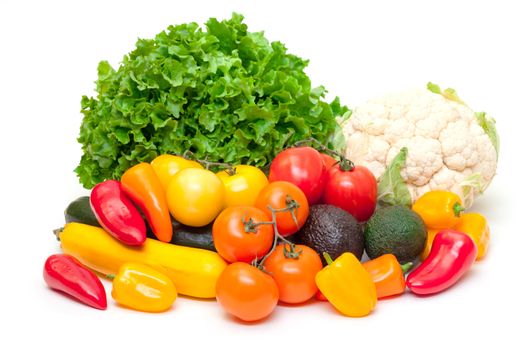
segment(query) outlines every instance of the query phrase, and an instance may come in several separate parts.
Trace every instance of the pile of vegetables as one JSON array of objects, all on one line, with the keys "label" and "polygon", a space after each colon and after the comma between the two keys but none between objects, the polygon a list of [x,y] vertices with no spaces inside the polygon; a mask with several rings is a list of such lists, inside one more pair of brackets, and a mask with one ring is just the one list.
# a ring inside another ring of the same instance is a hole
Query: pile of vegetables
[{"label": "pile of vegetables", "polygon": [[[158,312],[169,310],[179,294],[200,298],[214,298],[225,311],[244,321],[257,321],[265,318],[274,311],[278,303],[301,304],[311,299],[326,300],[343,315],[355,317],[366,316],[374,310],[378,299],[403,294],[406,288],[418,295],[438,293],[454,285],[485,252],[489,237],[488,227],[481,214],[464,214],[461,198],[452,192],[432,191],[419,198],[411,208],[404,206],[385,206],[377,208],[377,184],[374,176],[367,168],[355,165],[341,154],[330,150],[315,140],[307,140],[279,153],[271,164],[268,177],[256,166],[223,164],[173,155],[160,155],[150,163],[140,163],[126,170],[120,180],[107,180],[96,185],[88,197],[79,198],[66,208],[66,226],[56,232],[64,253],[51,256],[46,263],[43,277],[52,288],[61,290],[96,308],[106,309],[107,303],[104,287],[92,270],[112,280],[112,297],[120,305],[141,311]],[[405,279],[405,274],[418,260],[422,262]],[[225,168],[216,173],[209,170],[210,165]],[[371,260],[361,262],[364,250]]]},{"label": "pile of vegetables", "polygon": [[[249,33],[239,14],[226,21],[208,20],[205,32],[193,24],[171,27],[153,40],[141,40],[116,72],[106,62],[99,65],[98,98],[82,98],[84,118],[79,139],[85,152],[77,171],[84,186],[91,189],[90,195],[78,198],[65,208],[65,226],[54,231],[64,253],[51,255],[44,264],[45,283],[96,309],[108,308],[106,291],[100,277],[112,281],[111,296],[118,305],[145,312],[163,312],[171,309],[179,295],[214,300],[226,312],[243,321],[259,321],[269,316],[279,304],[303,304],[311,299],[328,302],[342,315],[353,317],[369,316],[382,298],[399,296],[407,290],[416,295],[430,295],[442,292],[456,284],[487,251],[491,231],[484,216],[478,213],[465,213],[475,195],[486,188],[493,174],[475,162],[497,158],[498,142],[493,121],[484,114],[466,120],[451,117],[427,98],[409,102],[427,112],[414,116],[406,107],[403,112],[415,120],[395,114],[397,102],[390,100],[373,113],[358,112],[356,120],[336,99],[331,105],[321,101],[325,89],[312,89],[303,69],[307,62],[288,54],[281,43],[268,43],[261,33]],[[466,151],[459,146],[447,148],[446,131],[433,141],[416,134],[429,128],[427,117],[445,113],[444,119],[431,119],[446,125],[467,123],[479,143]],[[417,142],[423,145],[445,144],[446,157],[442,160],[449,169],[470,151],[465,177],[448,178],[430,171],[435,161],[409,157]],[[344,153],[333,150],[342,135],[334,117],[338,116],[344,132],[354,131],[344,139],[349,146]],[[463,106],[452,90],[441,91],[433,84],[431,93]],[[391,146],[388,157],[369,155],[383,153],[381,137]],[[396,127],[398,132],[415,133],[415,137],[392,139]],[[364,150],[356,151],[354,135],[366,141]],[[455,186],[443,185],[444,179],[461,181]],[[412,178],[431,180],[410,183]],[[389,114],[387,124],[379,116]],[[479,168],[487,173],[472,172]]]}]

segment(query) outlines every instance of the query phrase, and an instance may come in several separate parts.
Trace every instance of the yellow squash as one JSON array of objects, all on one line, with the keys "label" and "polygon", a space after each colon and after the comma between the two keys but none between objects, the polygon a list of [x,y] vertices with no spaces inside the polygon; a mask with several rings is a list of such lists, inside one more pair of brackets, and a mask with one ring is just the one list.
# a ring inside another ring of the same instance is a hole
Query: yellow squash
[{"label": "yellow squash", "polygon": [[179,294],[200,298],[215,298],[215,283],[227,264],[217,253],[201,249],[179,246],[147,238],[143,246],[137,247],[127,246],[116,240],[101,228],[78,223],[68,223],[58,235],[61,242],[62,250],[66,253],[74,256],[82,263],[92,269],[104,275],[116,274],[122,265],[129,262],[135,262],[147,265],[168,276],[174,284]]}]

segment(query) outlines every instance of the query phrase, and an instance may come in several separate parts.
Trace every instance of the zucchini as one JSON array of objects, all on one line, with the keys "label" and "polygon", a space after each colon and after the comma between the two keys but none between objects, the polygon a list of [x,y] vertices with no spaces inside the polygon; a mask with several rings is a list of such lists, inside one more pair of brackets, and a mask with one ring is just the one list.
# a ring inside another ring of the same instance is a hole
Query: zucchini
[{"label": "zucchini", "polygon": [[[212,251],[216,251],[212,236],[212,224],[202,227],[191,227],[183,225],[177,222],[172,217],[173,235],[170,243],[172,244],[196,248],[204,249]],[[157,239],[148,227],[147,237]]]},{"label": "zucchini", "polygon": [[[170,243],[183,246],[204,249],[212,251],[216,251],[213,241],[212,232],[212,224],[202,227],[192,227],[181,224],[172,218],[173,237]],[[76,222],[93,226],[101,227],[91,208],[89,198],[88,196],[83,196],[78,198],[69,204],[64,213],[66,223]],[[157,239],[156,238],[148,224],[147,226],[147,237],[150,238]]]},{"label": "zucchini", "polygon": [[69,204],[65,210],[64,214],[66,223],[74,222],[81,223],[93,226],[101,227],[96,217],[91,208],[90,203],[90,196],[83,196],[78,198]]}]

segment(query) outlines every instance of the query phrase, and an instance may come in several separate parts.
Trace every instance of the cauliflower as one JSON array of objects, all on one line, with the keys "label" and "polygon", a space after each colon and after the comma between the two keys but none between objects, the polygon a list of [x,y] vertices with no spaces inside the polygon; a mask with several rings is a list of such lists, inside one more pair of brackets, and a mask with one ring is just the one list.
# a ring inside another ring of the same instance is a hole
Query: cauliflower
[{"label": "cauliflower", "polygon": [[341,122],[341,126],[346,142],[346,156],[355,163],[369,168],[379,180],[380,196],[388,202],[399,202],[400,198],[404,204],[409,205],[427,191],[439,189],[453,191],[462,197],[465,207],[470,207],[475,197],[486,189],[496,172],[498,158],[499,142],[494,120],[482,112],[477,114],[460,100],[453,89],[442,90],[436,85],[429,83],[426,89],[411,90],[372,100],[355,109],[350,118]]}]

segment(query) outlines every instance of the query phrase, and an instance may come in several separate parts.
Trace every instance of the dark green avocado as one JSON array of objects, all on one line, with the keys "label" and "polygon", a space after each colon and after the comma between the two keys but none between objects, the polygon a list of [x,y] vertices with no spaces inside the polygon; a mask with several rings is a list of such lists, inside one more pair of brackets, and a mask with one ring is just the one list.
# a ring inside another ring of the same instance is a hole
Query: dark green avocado
[{"label": "dark green avocado", "polygon": [[419,215],[407,207],[401,206],[392,206],[378,209],[366,224],[364,232],[366,253],[371,260],[389,252],[395,256],[401,264],[412,261],[418,257],[424,249],[427,237],[427,232],[423,221]]},{"label": "dark green avocado", "polygon": [[323,262],[326,266],[325,260],[322,256],[323,252],[328,253],[333,260],[345,252],[351,252],[360,260],[363,254],[364,248],[364,237],[361,227],[355,218],[350,214],[344,210],[332,205],[322,204],[310,206],[310,213],[306,222],[299,232],[293,236],[294,242],[308,246],[313,249],[320,255]]}]

